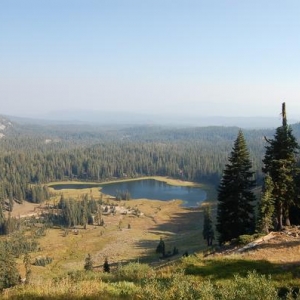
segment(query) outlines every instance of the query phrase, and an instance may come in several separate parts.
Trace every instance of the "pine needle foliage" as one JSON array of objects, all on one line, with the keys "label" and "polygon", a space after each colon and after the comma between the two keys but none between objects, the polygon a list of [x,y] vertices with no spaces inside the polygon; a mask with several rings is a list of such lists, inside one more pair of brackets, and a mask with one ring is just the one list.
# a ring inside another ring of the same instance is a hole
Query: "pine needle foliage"
[{"label": "pine needle foliage", "polygon": [[105,258],[105,261],[103,265],[103,271],[106,273],[110,273],[110,266],[108,262],[108,260],[109,259]]},{"label": "pine needle foliage", "polygon": [[203,233],[202,231],[203,237],[207,242],[207,246],[211,246],[214,239],[214,234],[213,223],[211,214],[211,210],[210,206],[206,207],[205,206],[203,213],[204,213],[203,228]]},{"label": "pine needle foliage", "polygon": [[85,260],[85,263],[84,268],[86,271],[90,271],[93,270],[93,262],[92,258],[90,254],[89,253]]},{"label": "pine needle foliage", "polygon": [[297,173],[296,162],[296,156],[299,146],[295,137],[292,132],[292,128],[287,123],[285,108],[285,102],[282,105],[282,114],[283,118],[281,126],[277,128],[273,140],[266,139],[267,143],[265,156],[263,160],[264,165],[263,170],[264,172],[269,174],[272,179],[274,187],[272,192],[274,199],[277,226],[277,230],[281,230],[284,225],[290,225],[289,215],[291,206],[295,203],[296,193],[295,178]]},{"label": "pine needle foliage", "polygon": [[0,243],[0,291],[7,288],[17,285],[19,283],[19,279],[20,275],[19,275],[15,260],[13,256],[8,250],[4,243]]},{"label": "pine needle foliage", "polygon": [[241,130],[240,130],[236,139],[231,153],[228,159],[230,163],[226,164],[218,191],[217,230],[219,233],[219,244],[229,241],[243,234],[253,234],[255,227],[254,206],[255,196],[252,190],[255,185],[255,181],[253,176],[252,165],[244,136]]},{"label": "pine needle foliage", "polygon": [[264,183],[258,211],[259,216],[258,217],[258,231],[263,233],[268,234],[270,229],[273,229],[274,217],[274,201],[273,192],[274,186],[272,180],[272,178],[267,174],[265,178],[264,179]]}]

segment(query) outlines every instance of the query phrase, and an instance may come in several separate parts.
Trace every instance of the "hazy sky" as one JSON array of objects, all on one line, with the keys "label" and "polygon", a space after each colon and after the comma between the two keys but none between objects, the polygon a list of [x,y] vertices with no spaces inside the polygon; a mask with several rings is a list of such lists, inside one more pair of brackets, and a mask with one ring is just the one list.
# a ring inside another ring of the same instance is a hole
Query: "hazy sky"
[{"label": "hazy sky", "polygon": [[287,105],[288,116],[300,116],[300,1],[254,0],[218,1],[208,0],[138,0],[134,1],[126,0],[80,0],[0,0],[0,114],[27,115],[67,109],[78,110],[147,112],[152,113],[178,113],[204,116],[279,116],[283,100]]}]

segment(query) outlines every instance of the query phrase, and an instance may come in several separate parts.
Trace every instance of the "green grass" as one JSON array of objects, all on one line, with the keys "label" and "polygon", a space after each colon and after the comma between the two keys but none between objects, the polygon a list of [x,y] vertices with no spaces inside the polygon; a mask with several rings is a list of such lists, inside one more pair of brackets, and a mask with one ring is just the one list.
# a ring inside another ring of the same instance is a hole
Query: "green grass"
[{"label": "green grass", "polygon": [[[295,293],[293,299],[291,291],[296,291],[299,287],[299,278],[297,278],[298,285],[291,285],[286,281],[290,275],[285,278],[281,277],[281,285],[277,284],[275,276],[279,275],[279,267],[262,261],[256,262],[243,261],[238,259],[224,259],[208,260],[197,257],[189,257],[173,265],[156,271],[144,264],[134,263],[119,267],[113,274],[99,272],[83,271],[72,272],[67,275],[51,280],[42,281],[38,283],[20,286],[7,290],[2,295],[2,299],[46,299],[50,300],[59,299],[147,299],[156,300],[167,299],[174,299],[191,300],[195,299],[216,300],[230,300],[234,299],[241,300],[255,300],[300,299]],[[193,274],[187,274],[193,268]],[[264,274],[271,272],[270,276]]]},{"label": "green grass", "polygon": [[198,276],[199,278],[211,280],[213,282],[230,280],[236,275],[246,276],[250,272],[254,271],[258,274],[272,277],[272,281],[277,287],[290,286],[298,286],[300,277],[300,266],[294,265],[288,266],[280,264],[276,264],[265,260],[254,260],[239,258],[231,258],[225,257],[210,259],[204,259],[196,257],[189,257],[183,260],[183,265],[185,270],[185,274],[188,275]]},{"label": "green grass", "polygon": [[267,261],[259,261],[239,259],[234,259],[225,258],[221,259],[206,259],[200,260],[195,263],[186,263],[185,273],[189,275],[195,275],[200,276],[204,278],[208,278],[214,281],[222,279],[228,279],[237,274],[244,276],[250,271],[256,270],[260,274],[279,274],[281,270],[278,266],[274,266],[274,265]]}]

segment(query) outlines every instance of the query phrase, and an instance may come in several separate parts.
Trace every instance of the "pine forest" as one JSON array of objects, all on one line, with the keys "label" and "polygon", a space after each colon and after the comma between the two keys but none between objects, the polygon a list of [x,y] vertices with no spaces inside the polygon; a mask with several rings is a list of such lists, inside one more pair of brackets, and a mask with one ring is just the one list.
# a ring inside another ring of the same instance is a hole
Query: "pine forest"
[{"label": "pine forest", "polygon": [[[284,102],[281,108],[281,125],[276,128],[254,129],[219,126],[197,127],[146,125],[107,125],[61,124],[37,122],[1,116],[0,163],[0,298],[7,299],[300,299],[299,239],[300,225],[300,162],[299,157],[300,123],[289,124]],[[118,190],[115,196],[103,194],[99,185],[148,178],[165,181],[170,184],[204,189],[207,198],[193,207],[183,207],[182,202],[141,199],[132,199],[131,190]],[[78,184],[78,189],[55,190],[52,185]],[[270,252],[255,259],[253,250],[261,255],[269,248]],[[279,239],[294,239],[281,244],[274,244]],[[267,242],[270,238],[274,243],[259,247],[260,243]],[[293,258],[285,263],[290,251]],[[89,185],[82,190],[79,185]]]}]

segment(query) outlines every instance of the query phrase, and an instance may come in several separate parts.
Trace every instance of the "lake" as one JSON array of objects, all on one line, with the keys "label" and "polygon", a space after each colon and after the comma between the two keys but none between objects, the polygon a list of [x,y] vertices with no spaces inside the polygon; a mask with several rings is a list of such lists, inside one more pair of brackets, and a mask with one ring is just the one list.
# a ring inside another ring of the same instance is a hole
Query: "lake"
[{"label": "lake", "polygon": [[165,182],[159,181],[152,179],[146,179],[144,180],[140,180],[128,181],[105,184],[92,184],[94,185],[81,184],[52,185],[51,187],[56,190],[67,189],[76,189],[89,188],[98,186],[102,188],[102,192],[107,195],[116,196],[117,192],[123,192],[128,191],[133,199],[147,198],[148,199],[168,201],[175,199],[179,199],[183,201],[183,206],[188,207],[195,207],[206,199],[207,195],[205,191],[199,188],[193,187],[179,186],[169,185]]}]

